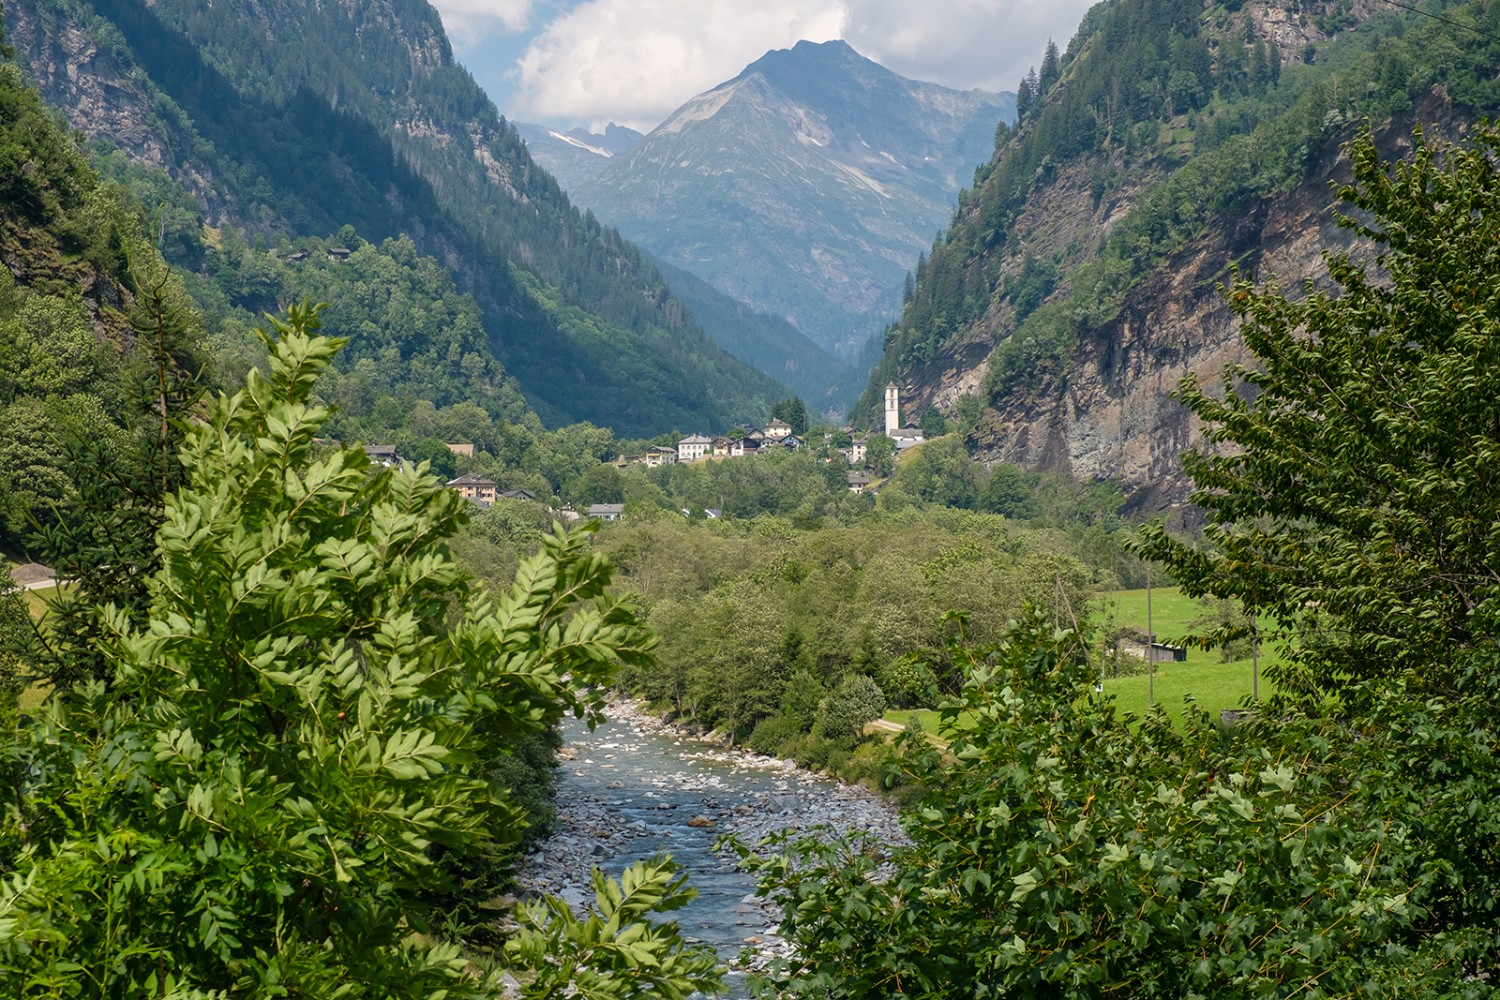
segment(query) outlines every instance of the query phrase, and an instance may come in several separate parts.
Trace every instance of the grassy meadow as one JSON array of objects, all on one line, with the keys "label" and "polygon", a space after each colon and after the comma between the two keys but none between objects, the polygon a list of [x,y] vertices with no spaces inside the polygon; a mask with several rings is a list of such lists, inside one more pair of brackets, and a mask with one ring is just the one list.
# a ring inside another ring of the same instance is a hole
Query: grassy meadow
[{"label": "grassy meadow", "polygon": [[[1180,718],[1189,699],[1214,716],[1223,710],[1236,708],[1255,691],[1254,665],[1250,657],[1222,663],[1220,650],[1206,650],[1189,646],[1185,662],[1157,663],[1153,678],[1146,674],[1104,679],[1104,694],[1114,699],[1117,711],[1143,716],[1149,712],[1153,698],[1171,718]],[[1150,597],[1150,622],[1159,642],[1183,645],[1179,640],[1193,631],[1192,623],[1206,612],[1198,600],[1182,594],[1177,588],[1153,588]],[[1131,626],[1147,631],[1147,593],[1145,589],[1113,591],[1102,595],[1096,620],[1106,627]],[[934,711],[891,710],[883,716],[887,721],[905,725],[915,716],[927,732],[936,732],[938,713]],[[1266,665],[1276,660],[1275,649],[1262,649],[1258,693],[1264,698],[1273,689],[1264,675]]]}]

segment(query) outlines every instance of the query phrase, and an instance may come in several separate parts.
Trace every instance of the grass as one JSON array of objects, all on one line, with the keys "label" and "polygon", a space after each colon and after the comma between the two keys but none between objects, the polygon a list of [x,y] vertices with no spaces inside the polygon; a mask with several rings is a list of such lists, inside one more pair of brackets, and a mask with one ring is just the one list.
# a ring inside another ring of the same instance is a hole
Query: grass
[{"label": "grass", "polygon": [[[1255,665],[1250,658],[1221,663],[1219,651],[1188,647],[1187,661],[1156,664],[1154,679],[1145,674],[1104,679],[1104,693],[1113,698],[1117,712],[1144,716],[1150,711],[1154,686],[1154,699],[1172,719],[1181,719],[1189,697],[1212,716],[1224,710],[1236,708],[1256,690]],[[1151,626],[1160,641],[1172,643],[1193,631],[1191,623],[1205,612],[1197,599],[1182,594],[1177,588],[1153,588],[1151,592]],[[1135,627],[1145,632],[1147,624],[1146,590],[1113,591],[1104,595],[1100,620],[1107,624]],[[905,725],[914,714],[925,732],[937,733],[937,711],[892,710],[884,714],[884,720]],[[1258,694],[1264,699],[1274,690],[1265,675],[1266,666],[1280,661],[1273,650],[1263,650],[1259,660]]]},{"label": "grass", "polygon": [[[22,596],[28,611],[33,618],[40,619],[47,610],[47,602],[57,595],[58,587],[22,591]],[[18,707],[23,711],[35,710],[46,698],[50,688],[42,684],[33,684],[20,692],[17,696]],[[8,569],[14,570],[20,563],[7,554]]]},{"label": "grass", "polygon": [[[1188,647],[1186,661],[1156,664],[1154,680],[1146,675],[1104,679],[1105,694],[1113,696],[1118,710],[1144,716],[1150,709],[1153,685],[1155,700],[1171,717],[1180,719],[1186,699],[1190,697],[1211,714],[1236,707],[1256,690],[1255,663],[1249,657],[1225,663],[1219,651]],[[1150,593],[1150,622],[1158,640],[1174,644],[1193,631],[1192,622],[1205,613],[1199,601],[1173,588],[1153,588]],[[1145,589],[1115,591],[1103,595],[1102,621],[1147,631],[1147,593]],[[1265,677],[1265,667],[1280,660],[1272,650],[1263,650],[1259,660],[1259,694],[1265,698],[1273,689]]]}]

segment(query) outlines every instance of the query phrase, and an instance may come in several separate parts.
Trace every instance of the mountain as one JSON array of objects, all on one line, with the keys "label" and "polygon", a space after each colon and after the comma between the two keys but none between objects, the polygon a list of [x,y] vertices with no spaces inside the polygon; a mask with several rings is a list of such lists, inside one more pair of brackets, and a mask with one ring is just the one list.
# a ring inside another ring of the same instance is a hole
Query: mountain
[{"label": "mountain", "polygon": [[762,312],[784,317],[821,346],[850,355],[898,309],[902,279],[950,216],[955,192],[992,150],[995,125],[1013,113],[1010,95],[955,90],[899,77],[836,41],[770,52],[733,79],[687,102],[623,156],[611,157],[596,176],[569,190],[573,198],[656,256]]},{"label": "mountain", "polygon": [[1418,123],[1432,136],[1460,134],[1469,122],[1500,110],[1493,68],[1500,60],[1500,12],[1480,4],[1450,4],[1415,13],[1370,0],[1309,0],[1294,14],[1274,0],[1221,4],[1200,0],[1117,0],[1093,7],[1064,54],[1050,51],[1017,96],[1023,111],[1017,127],[1000,135],[993,156],[961,196],[952,223],[921,269],[900,321],[886,333],[884,353],[856,410],[856,419],[877,424],[886,383],[897,382],[910,420],[930,407],[963,416],[969,449],[979,459],[1121,482],[1138,509],[1180,507],[1189,489],[1178,456],[1185,447],[1205,445],[1200,430],[1171,395],[1184,375],[1215,384],[1229,365],[1250,362],[1220,288],[1233,267],[1291,290],[1325,274],[1321,251],[1350,247],[1356,235],[1335,225],[1330,185],[1348,177],[1341,146],[1368,120],[1383,148],[1395,154]]},{"label": "mountain", "polygon": [[331,0],[317,5],[271,0],[207,5],[183,0],[4,0],[7,35],[47,98],[86,136],[120,147],[139,164],[158,167],[191,192],[207,227],[233,226],[271,243],[338,232],[345,224],[371,242],[409,234],[419,252],[439,259],[480,306],[489,349],[549,425],[587,420],[635,437],[682,428],[711,429],[762,416],[786,388],[728,355],[696,325],[649,261],[616,233],[577,211],[453,56],[437,14],[424,0]]},{"label": "mountain", "polygon": [[[870,363],[859,369],[824,349],[782,318],[762,313],[725,295],[695,275],[658,260],[657,265],[680,300],[687,305],[695,319],[709,329],[720,331],[717,338],[730,354],[788,385],[814,412],[842,418],[863,387],[863,376],[871,367]],[[857,386],[849,384],[857,370]]]},{"label": "mountain", "polygon": [[608,166],[611,160],[629,153],[643,137],[642,133],[630,128],[610,123],[603,133],[592,133],[578,127],[562,133],[541,125],[515,122],[515,128],[525,143],[533,160],[554,176],[565,191],[572,192],[583,182],[591,179]]}]

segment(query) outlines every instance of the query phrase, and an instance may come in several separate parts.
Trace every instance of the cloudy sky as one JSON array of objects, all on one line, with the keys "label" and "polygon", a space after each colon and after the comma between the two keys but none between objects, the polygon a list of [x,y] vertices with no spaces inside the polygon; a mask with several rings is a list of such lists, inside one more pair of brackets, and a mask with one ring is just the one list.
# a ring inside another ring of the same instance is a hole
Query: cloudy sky
[{"label": "cloudy sky", "polygon": [[647,131],[690,97],[728,79],[769,50],[789,47],[802,38],[820,42],[840,37],[864,55],[905,76],[964,89],[1012,90],[1028,67],[1038,63],[1049,36],[1064,49],[1091,0],[647,0],[435,0],[459,58],[509,118],[563,127],[581,125],[597,130],[610,120]]}]

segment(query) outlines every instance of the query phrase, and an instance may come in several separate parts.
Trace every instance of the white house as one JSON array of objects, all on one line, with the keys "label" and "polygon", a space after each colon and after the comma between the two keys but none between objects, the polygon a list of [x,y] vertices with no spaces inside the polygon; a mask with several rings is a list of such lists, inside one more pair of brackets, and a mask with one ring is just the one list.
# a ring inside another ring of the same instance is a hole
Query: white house
[{"label": "white house", "polygon": [[903,450],[924,442],[924,436],[920,428],[909,426],[888,431],[888,436],[892,438],[897,451]]},{"label": "white house", "polygon": [[702,458],[709,453],[713,443],[711,439],[702,435],[693,435],[680,440],[677,452],[677,460],[684,463],[695,461]]},{"label": "white house", "polygon": [[767,439],[775,441],[785,438],[793,433],[790,425],[778,418],[773,418],[767,425],[764,432]]},{"label": "white house", "polygon": [[604,521],[617,521],[623,512],[623,504],[615,503],[589,505],[585,513],[587,517],[594,518]]},{"label": "white house", "polygon": [[670,446],[654,446],[646,451],[644,458],[645,464],[649,467],[657,467],[665,465],[675,464],[678,460],[678,451]]}]

